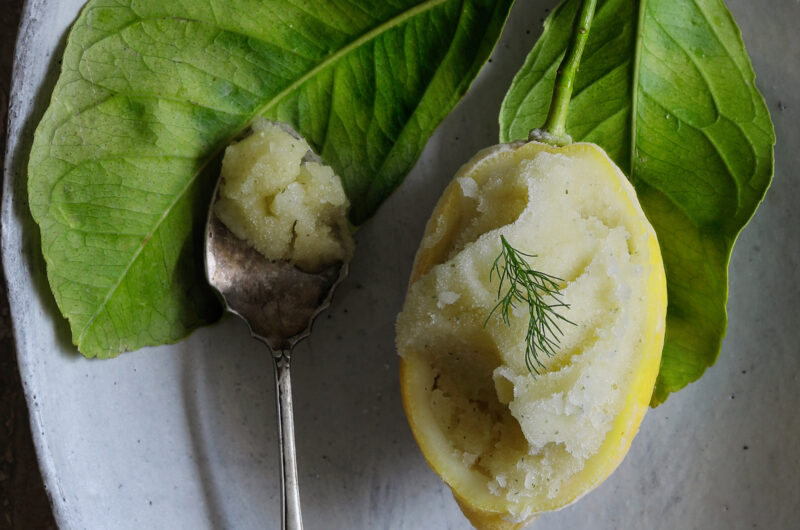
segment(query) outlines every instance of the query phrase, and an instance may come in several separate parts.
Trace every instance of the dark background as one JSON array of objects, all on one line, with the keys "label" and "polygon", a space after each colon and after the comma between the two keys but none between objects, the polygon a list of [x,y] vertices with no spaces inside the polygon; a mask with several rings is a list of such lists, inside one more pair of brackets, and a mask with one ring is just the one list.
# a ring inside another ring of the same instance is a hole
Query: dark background
[{"label": "dark background", "polygon": [[[5,277],[0,268],[0,529],[39,530],[56,528],[46,493],[43,486],[32,442],[27,409],[18,373],[13,335],[11,329]],[[12,70],[14,48],[23,0],[0,0],[0,158],[5,168],[5,148],[10,79]]]}]

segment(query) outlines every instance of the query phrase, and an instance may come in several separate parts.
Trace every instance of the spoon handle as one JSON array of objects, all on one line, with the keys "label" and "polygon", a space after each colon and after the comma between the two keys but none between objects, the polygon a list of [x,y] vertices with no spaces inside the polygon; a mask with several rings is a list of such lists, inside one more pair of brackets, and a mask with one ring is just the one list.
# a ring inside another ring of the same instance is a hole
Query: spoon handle
[{"label": "spoon handle", "polygon": [[276,351],[273,355],[275,372],[278,424],[278,433],[280,444],[282,483],[282,530],[303,530],[301,514],[295,444],[290,369],[290,351]]}]

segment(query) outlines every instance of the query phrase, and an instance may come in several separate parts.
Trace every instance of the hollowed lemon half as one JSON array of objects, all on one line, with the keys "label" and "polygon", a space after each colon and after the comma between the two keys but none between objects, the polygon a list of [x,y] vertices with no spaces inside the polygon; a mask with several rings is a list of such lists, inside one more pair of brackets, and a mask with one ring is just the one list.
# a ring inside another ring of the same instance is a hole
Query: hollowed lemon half
[{"label": "hollowed lemon half", "polygon": [[[444,192],[429,221],[415,261],[404,308],[397,320],[397,335],[403,403],[411,429],[428,463],[450,487],[461,509],[474,526],[481,529],[519,529],[541,513],[562,508],[596,487],[617,467],[628,450],[647,409],[657,375],[663,343],[666,306],[665,278],[658,242],[629,182],[604,152],[594,144],[575,144],[558,148],[535,142],[517,142],[484,149],[461,169]],[[558,309],[572,324],[562,323],[558,349],[552,357],[542,356],[540,374],[531,374],[524,363],[528,310],[518,305],[507,324],[496,314],[489,316],[505,286],[489,273],[501,249],[500,235],[526,255],[531,268],[558,277],[563,299],[570,307]]]}]

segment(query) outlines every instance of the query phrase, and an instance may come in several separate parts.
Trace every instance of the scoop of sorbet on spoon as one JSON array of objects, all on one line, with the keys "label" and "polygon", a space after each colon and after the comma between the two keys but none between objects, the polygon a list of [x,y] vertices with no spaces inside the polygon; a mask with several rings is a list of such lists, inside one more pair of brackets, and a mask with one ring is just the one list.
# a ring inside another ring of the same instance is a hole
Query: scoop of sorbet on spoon
[{"label": "scoop of sorbet on spoon", "polygon": [[221,177],[209,208],[205,237],[205,263],[208,282],[219,292],[226,310],[246,320],[253,337],[265,343],[271,351],[274,362],[282,477],[282,527],[287,530],[302,529],[295,447],[290,370],[291,352],[294,345],[309,335],[314,318],[329,305],[334,289],[347,274],[347,265],[354,247],[347,221],[347,200],[338,177],[311,150],[307,143],[288,127],[258,119],[253,125],[253,134],[226,149]]}]

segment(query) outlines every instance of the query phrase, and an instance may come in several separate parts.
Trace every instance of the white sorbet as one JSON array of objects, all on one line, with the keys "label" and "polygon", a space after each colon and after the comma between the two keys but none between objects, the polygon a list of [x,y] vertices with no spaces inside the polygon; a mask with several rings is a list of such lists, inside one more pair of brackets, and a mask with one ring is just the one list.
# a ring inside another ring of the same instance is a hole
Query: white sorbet
[{"label": "white sorbet", "polygon": [[348,261],[355,249],[347,218],[349,204],[340,179],[329,166],[305,159],[311,148],[305,140],[296,138],[277,124],[259,118],[253,123],[251,135],[227,148],[223,160],[219,198],[215,206],[215,214],[237,237],[246,241],[267,258],[274,260],[287,260],[305,271],[314,272],[334,263]]}]

